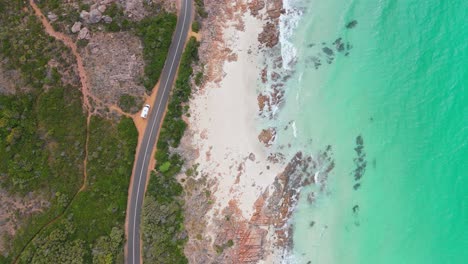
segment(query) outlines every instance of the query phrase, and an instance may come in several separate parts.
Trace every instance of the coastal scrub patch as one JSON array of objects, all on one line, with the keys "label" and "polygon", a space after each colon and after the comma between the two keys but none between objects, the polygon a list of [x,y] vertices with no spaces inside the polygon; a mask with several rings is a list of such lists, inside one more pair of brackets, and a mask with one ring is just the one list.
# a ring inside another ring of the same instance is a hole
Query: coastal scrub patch
[{"label": "coastal scrub patch", "polygon": [[135,25],[137,35],[142,39],[144,50],[143,48],[143,53],[146,64],[145,67],[145,76],[143,80],[143,84],[148,91],[151,91],[153,87],[158,81],[166,59],[173,33],[175,29],[177,18],[174,14],[164,13],[154,17],[145,18]]},{"label": "coastal scrub patch", "polygon": [[137,102],[137,98],[134,96],[128,94],[124,94],[120,96],[119,102],[118,104],[121,109],[125,112],[133,114],[139,111],[139,106]]},{"label": "coastal scrub patch", "polygon": [[183,200],[182,198],[183,188],[173,175],[163,174],[153,171],[150,176],[149,183],[144,202],[143,211],[143,219],[142,230],[143,228],[144,261],[148,263],[189,263],[183,251],[187,236],[183,224],[184,220],[183,213]]},{"label": "coastal scrub patch", "polygon": [[88,164],[87,170],[88,176],[85,189],[77,195],[63,216],[40,232],[22,253],[19,259],[20,263],[55,263],[58,259],[60,263],[67,263],[69,258],[78,260],[95,259],[107,259],[113,262],[123,258],[123,231],[126,211],[128,186],[133,165],[133,161],[137,142],[137,132],[132,120],[124,117],[118,124],[94,115],[91,119]]},{"label": "coastal scrub patch", "polygon": [[[151,174],[143,209],[143,227],[144,261],[150,263],[188,263],[182,249],[188,239],[183,224],[184,220],[183,213],[183,188],[175,177],[181,170],[184,160],[177,154],[171,154],[170,147],[178,147],[187,125],[182,118],[183,111],[183,104],[188,102],[191,92],[190,78],[193,72],[192,64],[198,60],[198,50],[199,44],[193,36],[187,44],[181,59],[177,79],[169,101],[168,110],[162,125],[157,145],[156,160],[158,169]],[[196,166],[192,170],[187,170],[187,175],[192,175],[196,173]]]}]

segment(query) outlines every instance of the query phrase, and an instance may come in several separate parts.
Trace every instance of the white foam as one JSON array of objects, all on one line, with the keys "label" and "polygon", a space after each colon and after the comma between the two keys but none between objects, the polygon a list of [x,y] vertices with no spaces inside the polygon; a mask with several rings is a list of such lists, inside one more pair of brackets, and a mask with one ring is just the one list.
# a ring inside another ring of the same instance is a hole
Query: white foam
[{"label": "white foam", "polygon": [[297,134],[296,125],[295,121],[292,122],[293,134],[294,138],[297,138]]},{"label": "white foam", "polygon": [[291,66],[297,59],[297,50],[292,41],[293,34],[298,25],[302,15],[302,12],[298,9],[294,8],[293,3],[296,0],[283,0],[283,7],[285,11],[280,17],[280,24],[279,22],[280,30],[279,38],[281,45],[281,54],[283,61],[283,68],[286,70],[291,70]]}]

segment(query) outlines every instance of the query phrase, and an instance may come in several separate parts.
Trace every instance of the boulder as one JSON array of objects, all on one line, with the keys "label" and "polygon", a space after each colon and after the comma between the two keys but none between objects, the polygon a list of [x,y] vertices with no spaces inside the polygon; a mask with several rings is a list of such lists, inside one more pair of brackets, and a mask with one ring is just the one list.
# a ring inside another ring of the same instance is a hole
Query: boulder
[{"label": "boulder", "polygon": [[81,29],[82,23],[80,22],[75,22],[72,27],[71,30],[72,33],[76,33],[80,31]]},{"label": "boulder", "polygon": [[86,23],[88,23],[90,16],[89,12],[88,12],[84,10],[83,9],[80,13],[80,18]]},{"label": "boulder", "polygon": [[113,20],[110,16],[104,15],[102,18],[102,19],[105,23],[109,23],[108,24],[112,22]]},{"label": "boulder", "polygon": [[47,16],[48,18],[51,22],[55,22],[58,18],[59,17],[55,14],[51,12],[49,12]]},{"label": "boulder", "polygon": [[101,12],[102,13],[104,13],[106,10],[106,6],[105,5],[101,5],[97,7],[97,10]]},{"label": "boulder", "polygon": [[95,9],[93,10],[91,10],[89,14],[89,23],[94,24],[100,22],[100,21],[102,18],[102,14],[99,10]]},{"label": "boulder", "polygon": [[90,33],[88,29],[88,28],[85,27],[81,29],[78,35],[78,39],[90,39]]}]

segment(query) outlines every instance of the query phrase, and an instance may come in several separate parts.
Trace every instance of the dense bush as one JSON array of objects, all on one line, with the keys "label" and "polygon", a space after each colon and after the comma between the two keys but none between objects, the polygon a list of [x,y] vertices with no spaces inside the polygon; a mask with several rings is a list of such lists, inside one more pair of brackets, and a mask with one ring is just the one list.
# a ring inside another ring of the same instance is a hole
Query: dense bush
[{"label": "dense bush", "polygon": [[144,261],[148,263],[165,263],[170,264],[175,263],[182,264],[188,262],[183,252],[184,245],[187,239],[186,233],[183,226],[183,201],[181,197],[183,191],[182,187],[172,175],[162,174],[151,172],[150,180],[144,203],[143,212],[143,221]]},{"label": "dense bush", "polygon": [[[53,263],[48,261],[51,256],[64,258],[69,254],[67,250],[76,250],[77,260],[83,259],[89,263],[93,259],[97,261],[104,261],[99,263],[112,263],[123,257],[123,231],[127,201],[128,187],[131,174],[137,141],[137,132],[132,120],[128,118],[124,118],[117,124],[99,117],[92,117],[90,127],[91,131],[88,151],[87,170],[88,177],[85,190],[79,193],[68,208],[63,216],[39,234],[21,255],[20,263]],[[58,230],[66,230],[70,230],[56,243],[64,244],[60,246],[55,243]],[[56,252],[51,255],[45,252]]]},{"label": "dense bush", "polygon": [[125,16],[123,8],[118,5],[118,4],[114,2],[114,3],[110,4],[104,13],[104,15],[106,15],[112,18],[112,22],[108,24],[104,24],[107,31],[113,32],[117,32],[123,30],[127,30],[131,28],[132,24]]},{"label": "dense bush", "polygon": [[192,24],[192,31],[196,33],[198,33],[200,29],[201,26],[199,22],[198,21],[194,21]]},{"label": "dense bush", "polygon": [[204,0],[195,0],[195,6],[197,13],[200,17],[205,18],[209,15],[208,14],[205,9],[204,2]]},{"label": "dense bush", "polygon": [[186,128],[186,124],[182,119],[183,109],[182,104],[188,102],[191,92],[190,78],[193,72],[192,64],[198,60],[198,50],[199,44],[193,36],[187,44],[180,63],[178,76],[168,105],[168,109],[161,129],[157,145],[156,159],[158,164],[162,164],[170,159],[169,147],[177,147],[180,143],[180,141]]},{"label": "dense bush", "polygon": [[[31,88],[24,91],[17,91],[16,95],[0,95],[0,171],[2,187],[15,194],[40,193],[52,204],[44,211],[22,220],[21,227],[12,239],[7,241],[9,248],[8,257],[0,256],[0,263],[10,263],[20,254],[19,263],[89,263],[94,260],[100,263],[123,262],[123,229],[127,200],[128,187],[137,141],[137,132],[132,120],[125,118],[118,123],[97,117],[91,118],[87,165],[87,181],[85,190],[76,194],[83,182],[86,134],[86,116],[83,110],[81,94],[78,87],[63,85],[59,71],[70,67],[62,56],[71,56],[69,50],[60,42],[46,35],[26,1],[0,1],[0,60],[7,69],[16,70],[21,74],[21,79]],[[56,69],[48,65],[51,58],[60,64]],[[49,8],[55,7],[53,1],[42,1]]]},{"label": "dense bush", "polygon": [[[17,91],[16,95],[0,95],[0,171],[2,187],[15,194],[39,193],[50,202],[50,206],[42,212],[23,219],[21,225],[14,238],[7,241],[10,251],[9,258],[15,257],[30,240],[49,221],[62,213],[80,187],[83,177],[84,148],[86,137],[86,119],[83,112],[81,96],[78,87],[63,85],[58,69],[63,70],[72,66],[62,57],[71,55],[63,44],[46,35],[40,23],[28,7],[27,2],[17,1],[1,1],[0,26],[0,59],[6,68],[18,71],[21,76],[17,83],[27,83],[30,88],[23,91]],[[52,58],[60,65],[56,68],[47,65]]]},{"label": "dense bush", "polygon": [[133,114],[139,111],[139,106],[137,102],[137,98],[136,98],[133,96],[128,94],[124,94],[120,97],[118,105],[124,112]]},{"label": "dense bush", "polygon": [[145,61],[145,75],[143,83],[147,90],[150,91],[158,81],[165,62],[177,21],[177,17],[173,14],[164,13],[155,17],[146,18],[135,25],[136,33],[141,37],[143,44],[143,53]]}]

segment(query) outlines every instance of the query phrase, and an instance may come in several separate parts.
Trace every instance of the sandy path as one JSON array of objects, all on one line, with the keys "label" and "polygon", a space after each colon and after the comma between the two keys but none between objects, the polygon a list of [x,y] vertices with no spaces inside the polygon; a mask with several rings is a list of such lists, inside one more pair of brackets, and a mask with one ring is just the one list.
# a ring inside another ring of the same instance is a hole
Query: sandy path
[{"label": "sandy path", "polygon": [[81,92],[82,92],[84,108],[87,112],[87,133],[85,147],[85,157],[83,163],[84,167],[83,172],[83,184],[78,192],[84,190],[86,186],[87,176],[87,160],[88,150],[89,132],[89,128],[92,112],[93,114],[93,108],[90,101],[90,98],[95,102],[102,104],[101,100],[91,94],[88,84],[88,80],[86,72],[83,64],[83,60],[77,50],[77,46],[76,45],[71,38],[67,36],[62,33],[55,31],[40,9],[33,0],[29,0],[30,4],[34,11],[36,16],[41,22],[44,27],[47,34],[62,42],[71,49],[73,55],[75,56],[78,68],[79,75],[81,83]]},{"label": "sandy path", "polygon": [[93,108],[89,99],[90,98],[95,102],[102,104],[101,100],[92,95],[89,90],[88,81],[82,58],[78,52],[76,44],[67,36],[59,32],[56,32],[42,13],[42,12],[33,0],[29,0],[30,4],[33,9],[36,16],[41,22],[44,27],[47,34],[62,42],[73,51],[71,52],[75,57],[77,62],[79,75],[81,83],[81,90],[83,98],[83,108],[87,111],[85,151],[85,156],[83,162],[83,183],[79,190],[75,193],[70,201],[61,214],[58,215],[39,229],[35,235],[27,242],[18,255],[15,260],[14,263],[18,262],[20,256],[30,243],[40,234],[42,230],[62,217],[64,213],[74,200],[78,193],[86,189],[87,184],[87,170],[88,148],[89,139],[90,133],[89,129],[90,125],[91,117],[93,113]]},{"label": "sandy path", "polygon": [[58,40],[62,41],[66,46],[70,48],[77,61],[78,70],[81,83],[81,91],[83,95],[83,99],[84,107],[89,111],[87,112],[92,112],[92,106],[89,99],[90,98],[95,102],[102,104],[102,101],[90,93],[86,71],[84,67],[83,60],[79,53],[76,45],[72,39],[64,34],[56,31],[53,28],[34,1],[35,0],[29,0],[30,4],[34,11],[36,16],[38,17],[44,27],[47,34],[53,37]]},{"label": "sandy path", "polygon": [[[76,45],[71,38],[62,33],[55,31],[40,9],[33,0],[29,0],[30,4],[38,18],[44,27],[47,34],[62,42],[71,49],[72,53],[76,59],[81,85],[81,90],[83,97],[83,106],[87,113],[87,135],[85,147],[85,158],[83,162],[84,170],[83,184],[76,194],[73,197],[67,208],[71,204],[78,193],[86,189],[87,175],[87,161],[88,153],[89,131],[89,126],[92,114],[96,113],[96,109],[91,105],[90,97],[94,103],[98,103],[101,107],[106,105],[101,100],[93,95],[90,91],[88,79],[81,55],[79,53]],[[109,109],[127,117],[132,118],[137,129],[138,133],[138,142],[135,154],[135,159],[138,152],[147,123],[145,119],[140,118],[140,112],[133,115],[124,112],[116,105],[108,105]],[[146,98],[145,103],[151,104],[155,100],[159,86],[159,81],[153,88],[151,95]],[[42,227],[35,235],[25,246],[22,251],[26,248],[29,244],[44,228],[58,220],[63,214],[61,214]],[[154,156],[155,152],[153,151],[149,168],[150,170],[154,169],[156,161],[155,161]],[[125,226],[125,233],[128,234],[128,219],[126,219]],[[129,195],[131,195],[132,184],[131,180],[129,188]],[[17,262],[22,252],[21,252],[15,261],[15,264]],[[178,11],[180,8],[180,3],[178,0]],[[194,37],[200,38],[197,33]]]}]

